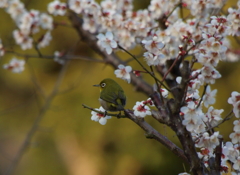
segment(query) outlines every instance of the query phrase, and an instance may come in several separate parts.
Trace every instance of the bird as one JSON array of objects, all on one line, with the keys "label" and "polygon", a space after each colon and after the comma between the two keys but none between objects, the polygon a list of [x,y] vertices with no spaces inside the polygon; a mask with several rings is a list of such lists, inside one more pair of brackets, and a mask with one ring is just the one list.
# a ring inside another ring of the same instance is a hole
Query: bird
[{"label": "bird", "polygon": [[124,107],[126,104],[126,97],[124,92],[121,86],[116,82],[113,79],[107,78],[105,79],[104,79],[98,84],[92,86],[99,87],[100,89],[100,96],[99,101],[102,107],[107,111],[113,112],[120,111],[124,111]]}]

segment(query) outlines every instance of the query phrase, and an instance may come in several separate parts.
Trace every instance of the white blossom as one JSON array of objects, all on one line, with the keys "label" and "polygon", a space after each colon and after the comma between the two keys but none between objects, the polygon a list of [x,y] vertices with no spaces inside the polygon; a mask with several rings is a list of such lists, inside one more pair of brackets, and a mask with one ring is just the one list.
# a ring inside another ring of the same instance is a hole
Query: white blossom
[{"label": "white blossom", "polygon": [[[103,114],[98,113],[94,111],[91,112],[92,115],[91,120],[98,122],[102,125],[105,125],[107,123],[107,119],[110,119],[111,117],[112,116],[107,116],[106,114],[106,116]],[[101,112],[105,112],[105,109],[102,107],[98,108],[100,109],[97,108],[95,109]]]},{"label": "white blossom", "polygon": [[41,40],[38,44],[38,48],[43,48],[49,45],[50,42],[52,38],[51,34],[48,30],[48,33],[47,31]]},{"label": "white blossom", "polygon": [[22,50],[31,49],[33,46],[33,39],[27,35],[24,35],[21,31],[17,30],[14,30],[13,32],[13,36],[17,44],[20,45]]},{"label": "white blossom", "polygon": [[0,57],[4,55],[5,54],[5,50],[2,43],[2,40],[0,38]]},{"label": "white blossom", "polygon": [[143,55],[146,61],[149,66],[154,66],[165,63],[166,59],[164,58],[166,58],[164,54],[160,53],[157,55],[155,55],[149,52],[145,52],[144,55]]},{"label": "white blossom", "polygon": [[135,106],[133,107],[134,113],[134,115],[139,117],[143,118],[148,115],[152,115],[151,114],[150,108],[146,105],[142,103],[144,102],[136,102]]},{"label": "white blossom", "polygon": [[182,79],[183,78],[179,76],[176,78],[176,82],[179,84],[181,84]]},{"label": "white blossom", "polygon": [[187,106],[185,106],[181,107],[180,111],[184,114],[184,118],[182,122],[183,125],[185,125],[187,130],[191,132],[195,131],[198,132],[199,127],[203,122],[203,115],[202,111],[200,107],[197,108],[197,107],[193,101],[190,101]]},{"label": "white blossom", "polygon": [[40,20],[39,23],[40,21],[40,25],[43,29],[52,30],[53,28],[53,18],[49,15],[45,13],[41,13],[40,18],[39,16]]},{"label": "white blossom", "polygon": [[203,97],[203,102],[205,107],[209,107],[208,106],[215,103],[216,99],[215,98],[217,91],[217,89],[216,89],[212,91],[211,90],[210,86],[208,85],[206,89],[205,95]]},{"label": "white blossom", "polygon": [[208,135],[210,134],[206,132],[204,133],[203,134],[198,141],[197,140],[196,146],[201,148],[202,147],[206,148],[210,150],[213,150],[218,144],[219,146],[219,142],[218,135],[219,137],[219,132],[215,132],[211,135]]},{"label": "white blossom", "polygon": [[16,58],[13,58],[8,64],[4,64],[3,67],[5,69],[12,71],[14,73],[20,73],[24,70],[25,60],[21,60]]},{"label": "white blossom", "polygon": [[132,71],[132,67],[130,66],[125,66],[121,64],[117,67],[119,68],[114,71],[114,72],[116,76],[117,77],[127,81],[129,84],[131,80],[130,72]]},{"label": "white blossom", "polygon": [[208,108],[208,112],[206,114],[207,122],[213,127],[217,126],[222,119],[221,117],[221,113],[225,110],[221,109],[219,110],[215,109],[211,106]]},{"label": "white blossom", "polygon": [[231,97],[229,98],[228,99],[228,103],[233,105],[233,112],[238,119],[240,116],[240,93],[239,93],[235,91],[231,93]]},{"label": "white blossom", "polygon": [[117,44],[115,40],[114,41],[112,32],[107,32],[105,35],[101,33],[100,34],[99,33],[97,37],[99,41],[98,41],[100,46],[105,49],[107,50],[105,51],[109,54],[111,54],[114,48],[117,48]]},{"label": "white blossom", "polygon": [[67,61],[62,58],[61,57],[63,56],[63,52],[55,51],[54,54],[54,61],[60,64],[63,64]]},{"label": "white blossom", "polygon": [[62,3],[58,0],[54,0],[54,1],[49,3],[48,6],[48,12],[53,15],[55,16],[59,15],[61,16],[65,15],[66,11],[66,4],[64,3]]}]

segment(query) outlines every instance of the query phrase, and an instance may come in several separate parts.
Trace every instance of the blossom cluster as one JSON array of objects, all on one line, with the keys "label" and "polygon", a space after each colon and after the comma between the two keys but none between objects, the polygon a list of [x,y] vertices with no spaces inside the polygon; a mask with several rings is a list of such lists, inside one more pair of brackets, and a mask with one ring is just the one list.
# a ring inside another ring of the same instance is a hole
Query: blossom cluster
[{"label": "blossom cluster", "polygon": [[[31,9],[32,10],[27,10],[22,2],[18,0],[9,0],[2,4],[1,8],[5,8],[7,13],[9,13],[11,17],[15,23],[17,27],[18,28],[13,31],[13,36],[17,44],[24,50],[33,48],[33,43],[38,40],[37,45],[38,48],[42,48],[48,46],[52,38],[50,32],[53,28],[53,18],[49,15],[46,13],[42,13],[37,10]],[[35,39],[34,35],[40,32],[40,28],[46,31],[42,34],[41,38]]]},{"label": "blossom cluster", "polygon": [[24,69],[25,62],[26,61],[22,60],[16,58],[13,58],[8,64],[4,64],[3,67],[5,69],[12,71],[14,73],[21,73]]},{"label": "blossom cluster", "polygon": [[[186,99],[186,105],[181,108],[182,123],[191,134],[196,141],[196,147],[200,147],[199,157],[203,157],[207,160],[214,155],[214,150],[219,143],[219,132],[208,133],[207,130],[216,127],[222,120],[221,114],[223,113],[223,109],[216,109],[212,106],[216,101],[215,97],[218,90],[211,90],[210,84],[214,84],[217,79],[221,78],[221,75],[216,68],[219,62],[228,60],[227,54],[227,50],[229,46],[226,37],[229,33],[233,35],[239,35],[239,23],[237,23],[239,10],[230,8],[228,16],[210,16],[210,12],[213,7],[220,9],[223,5],[221,1],[212,1],[207,2],[186,0],[182,2],[195,18],[183,21],[179,15],[179,9],[177,9],[170,15],[165,23],[161,26],[157,22],[160,18],[169,13],[174,7],[174,3],[169,3],[159,0],[151,0],[148,9],[133,11],[132,0],[121,1],[115,0],[112,1],[108,0],[103,1],[99,4],[92,0],[69,0],[69,8],[78,14],[82,14],[84,22],[83,28],[92,33],[98,33],[97,37],[99,46],[109,54],[110,54],[120,46],[126,49],[131,49],[137,44],[142,46],[145,51],[143,56],[148,66],[157,66],[166,64],[167,60],[175,59],[179,56],[186,54],[185,50],[189,50],[189,53],[193,55],[196,62],[202,66],[191,73],[191,79],[188,84]],[[134,115],[140,117],[144,117],[151,114],[148,102],[144,101],[138,103],[133,107]],[[118,69],[114,72],[116,76],[130,82],[132,68],[129,66],[119,65]],[[206,85],[205,93],[202,99],[199,94],[199,90],[202,85]],[[181,77],[177,77],[176,82],[181,84]],[[209,109],[203,113],[203,106]],[[236,114],[237,107],[235,104],[234,110]],[[209,21],[204,19],[210,19]]]},{"label": "blossom cluster", "polygon": [[[179,59],[186,59],[183,57],[187,54],[192,55],[192,71],[187,85],[186,94],[183,105],[180,109],[179,114],[182,124],[192,135],[196,146],[201,151],[197,154],[206,162],[206,167],[209,159],[215,156],[214,149],[221,143],[219,142],[220,132],[208,132],[223,122],[222,114],[224,109],[216,109],[212,106],[216,101],[217,89],[212,90],[211,85],[222,76],[217,69],[219,62],[231,60],[229,56],[229,42],[227,36],[240,36],[240,0],[238,0],[236,8],[228,8],[227,15],[215,16],[210,13],[214,9],[220,9],[224,6],[224,1],[214,0],[205,1],[199,0],[185,0],[181,1],[181,8],[186,7],[193,18],[184,20],[180,12],[180,8],[175,8],[178,2],[174,1],[169,2],[164,0],[151,0],[149,6],[145,9],[134,10],[133,4],[132,0],[104,0],[99,3],[94,0],[70,0],[66,3],[55,0],[49,3],[47,7],[47,13],[32,9],[28,11],[20,0],[0,0],[0,7],[6,10],[16,24],[16,28],[13,32],[13,37],[22,50],[32,49],[35,44],[35,49],[40,49],[48,46],[52,38],[51,32],[54,28],[53,16],[64,16],[67,10],[71,10],[83,18],[83,29],[95,36],[98,46],[108,54],[111,54],[119,48],[131,49],[138,45],[143,49],[142,56],[148,67],[161,67],[166,73],[168,68],[166,65],[169,61]],[[235,170],[239,170],[240,166],[240,157],[238,149],[240,141],[240,93],[233,92],[227,102],[233,106],[233,112],[237,120],[234,121],[233,133],[229,136],[232,142],[222,143],[224,158],[222,162],[222,168],[227,167],[226,162],[231,161]],[[154,106],[153,101],[149,99],[145,101],[137,102],[133,108],[134,115],[141,118],[151,114],[150,107]],[[118,78],[131,82],[131,77],[132,67],[120,64],[114,73]],[[2,67],[16,73],[23,72],[25,61],[14,58]],[[98,110],[103,113],[92,112],[92,120],[104,125],[112,117],[104,115],[105,111],[101,106]],[[64,64],[63,53],[56,51],[54,54],[54,60],[61,64]],[[178,85],[184,83],[181,76],[176,78],[171,75],[166,76]],[[5,55],[5,49],[0,39],[0,56]],[[160,89],[164,98],[168,98],[168,91],[165,89]],[[203,97],[199,96],[201,86],[205,88]],[[41,34],[40,38],[36,37]]]}]

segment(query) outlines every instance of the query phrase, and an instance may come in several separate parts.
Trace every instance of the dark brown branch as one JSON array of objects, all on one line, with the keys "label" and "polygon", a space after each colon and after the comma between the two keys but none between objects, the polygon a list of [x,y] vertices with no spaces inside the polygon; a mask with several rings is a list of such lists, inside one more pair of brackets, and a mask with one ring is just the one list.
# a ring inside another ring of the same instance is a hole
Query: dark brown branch
[{"label": "dark brown branch", "polygon": [[183,151],[184,150],[182,150],[172,142],[166,138],[166,137],[161,134],[150,125],[142,118],[136,117],[133,113],[133,111],[129,110],[125,110],[125,113],[130,120],[131,120],[139,126],[147,133],[148,137],[156,140],[162,144],[183,160],[187,162],[188,162],[188,160]]},{"label": "dark brown branch", "polygon": [[156,107],[157,107],[158,111],[153,113],[153,117],[157,119],[158,121],[167,125],[176,133],[179,140],[183,148],[185,156],[187,157],[188,161],[191,166],[191,171],[192,169],[193,174],[199,175],[203,175],[208,171],[201,160],[199,158],[197,154],[197,152],[195,148],[195,143],[190,132],[186,130],[185,126],[183,126],[182,121],[179,115],[180,104],[176,102],[178,100],[170,99],[168,102],[168,108],[165,108],[161,99],[158,95],[153,95],[155,94],[151,95],[151,99],[153,100]]}]

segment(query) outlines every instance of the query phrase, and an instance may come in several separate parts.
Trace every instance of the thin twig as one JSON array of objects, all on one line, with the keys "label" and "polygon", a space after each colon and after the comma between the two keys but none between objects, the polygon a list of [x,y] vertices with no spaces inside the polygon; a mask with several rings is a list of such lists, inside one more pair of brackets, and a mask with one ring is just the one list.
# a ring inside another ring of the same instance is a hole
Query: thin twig
[{"label": "thin twig", "polygon": [[176,4],[172,10],[167,16],[166,19],[168,19],[176,9],[176,8],[180,6],[181,8],[181,4],[182,4],[180,0],[180,3]]},{"label": "thin twig", "polygon": [[46,95],[41,86],[39,82],[38,82],[36,77],[34,71],[33,67],[31,66],[29,62],[28,63],[28,67],[30,72],[31,80],[35,86],[37,90],[41,94],[44,99],[46,99]]},{"label": "thin twig", "polygon": [[37,130],[38,130],[40,122],[41,122],[45,114],[49,108],[51,104],[51,103],[58,92],[58,90],[62,81],[64,76],[67,69],[67,62],[62,68],[54,87],[51,93],[47,98],[44,105],[42,107],[39,112],[39,113],[30,129],[25,138],[19,150],[14,158],[12,162],[4,174],[5,175],[9,175],[13,174],[13,173],[16,168],[16,167],[22,158],[32,139]]},{"label": "thin twig", "polygon": [[37,52],[40,58],[42,57],[42,54],[38,46],[38,43],[35,41],[33,42],[34,48]]},{"label": "thin twig", "polygon": [[[64,60],[80,60],[89,61],[101,63],[106,63],[106,61],[97,59],[95,58],[89,58],[82,56],[81,56],[65,55],[60,57],[58,57]],[[53,59],[57,56],[51,55],[40,55],[42,56],[32,54],[30,55],[26,54],[22,54],[14,51],[8,50],[6,50],[6,55],[7,53],[12,54],[14,54],[16,56],[28,58],[38,58],[49,59]]]},{"label": "thin twig", "polygon": [[200,133],[198,137],[194,139],[194,142],[196,142],[204,133],[209,131],[217,127],[226,121],[231,119],[232,118],[231,114],[233,113],[232,109],[224,118],[223,120],[214,126],[209,127],[209,128],[204,131]]},{"label": "thin twig", "polygon": [[134,58],[143,69],[148,73],[150,74],[148,75],[151,75],[155,80],[155,81],[159,82],[162,86],[164,86],[164,88],[170,92],[171,92],[171,90],[165,86],[162,81],[158,80],[157,76],[156,78],[154,74],[144,67],[144,65],[132,54],[121,46],[119,44],[118,47]]},{"label": "thin twig", "polygon": [[204,87],[204,89],[200,100],[196,108],[197,109],[200,105],[203,99],[204,94],[205,95],[207,87],[208,87],[208,84],[205,84]]},{"label": "thin twig", "polygon": [[[154,79],[157,87],[157,91],[158,91],[162,102],[164,102],[163,97],[161,90],[161,88],[156,80],[157,79]],[[155,76],[154,71],[152,66],[150,66],[150,68],[154,76]]]},{"label": "thin twig", "polygon": [[[158,83],[156,79],[154,79],[157,87],[157,91],[161,94],[161,90]],[[150,68],[152,72],[152,73],[155,77],[155,74],[152,66],[150,66]]]},{"label": "thin twig", "polygon": [[161,86],[163,82],[163,80],[164,82],[167,76],[170,72],[177,62],[178,58],[179,60],[180,55],[179,54],[177,58],[176,58],[171,66],[165,74],[162,81],[161,82]]}]

